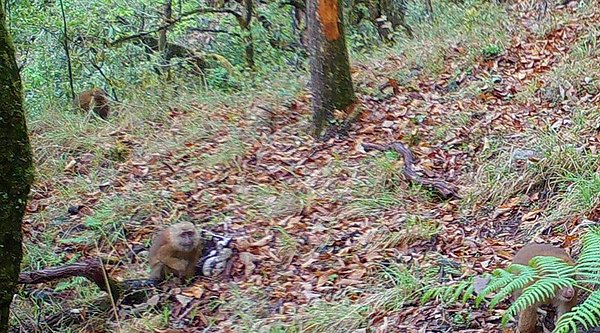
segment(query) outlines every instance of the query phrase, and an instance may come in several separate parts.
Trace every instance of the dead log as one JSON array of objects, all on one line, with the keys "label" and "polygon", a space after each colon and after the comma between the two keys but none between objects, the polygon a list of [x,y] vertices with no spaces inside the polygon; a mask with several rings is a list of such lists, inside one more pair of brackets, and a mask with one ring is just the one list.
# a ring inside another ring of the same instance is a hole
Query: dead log
[{"label": "dead log", "polygon": [[370,143],[362,143],[363,148],[367,151],[374,151],[372,150],[385,151],[391,150],[398,153],[403,157],[404,163],[403,174],[410,182],[430,188],[442,197],[446,199],[455,198],[460,198],[457,188],[454,185],[442,180],[422,177],[414,170],[415,161],[416,159],[414,155],[405,145],[400,142],[396,142],[386,145],[382,145]]}]

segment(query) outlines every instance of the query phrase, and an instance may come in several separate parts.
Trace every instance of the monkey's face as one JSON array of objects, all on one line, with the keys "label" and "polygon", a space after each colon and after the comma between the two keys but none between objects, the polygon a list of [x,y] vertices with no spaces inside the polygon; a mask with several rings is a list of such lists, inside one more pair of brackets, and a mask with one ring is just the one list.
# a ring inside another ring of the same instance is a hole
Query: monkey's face
[{"label": "monkey's face", "polygon": [[199,239],[197,232],[194,230],[186,229],[182,229],[178,235],[178,242],[177,242],[182,249],[182,250],[187,251],[191,251],[195,249],[197,247]]},{"label": "monkey's face", "polygon": [[556,297],[559,301],[567,302],[572,300],[575,295],[575,291],[573,287],[566,287],[561,289],[557,292]]}]

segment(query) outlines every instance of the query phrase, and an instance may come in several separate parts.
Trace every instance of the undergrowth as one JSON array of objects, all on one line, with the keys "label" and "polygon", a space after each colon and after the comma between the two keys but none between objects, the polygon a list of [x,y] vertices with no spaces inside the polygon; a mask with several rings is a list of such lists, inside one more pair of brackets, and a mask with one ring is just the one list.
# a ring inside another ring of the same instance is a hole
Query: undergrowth
[{"label": "undergrowth", "polygon": [[[111,254],[118,243],[129,242],[143,243],[144,228],[156,229],[181,218],[171,196],[173,192],[186,194],[198,185],[179,170],[171,183],[161,183],[164,191],[144,189],[140,178],[106,184],[133,161],[143,164],[154,155],[162,156],[178,150],[193,171],[220,170],[231,178],[218,180],[229,190],[227,197],[245,211],[244,222],[251,224],[257,218],[272,221],[288,215],[309,211],[322,202],[341,207],[318,232],[338,233],[327,229],[346,218],[363,218],[378,229],[363,248],[384,251],[385,255],[369,265],[363,282],[327,298],[307,290],[308,303],[292,310],[287,304],[286,313],[270,312],[267,291],[233,289],[209,306],[230,315],[227,324],[248,332],[349,332],[367,328],[372,320],[400,310],[417,299],[436,273],[398,262],[403,255],[399,250],[418,242],[427,243],[443,232],[438,220],[420,214],[434,200],[431,192],[418,186],[408,186],[400,171],[403,166],[398,155],[393,153],[375,154],[359,161],[348,159],[343,152],[334,152],[332,160],[321,172],[340,181],[326,186],[300,181],[293,185],[275,179],[267,186],[244,178],[242,159],[258,140],[269,140],[245,126],[252,118],[251,107],[256,100],[272,106],[287,106],[304,88],[306,75],[281,70],[258,74],[234,93],[213,91],[202,85],[161,84],[154,81],[144,82],[144,88],[123,86],[121,102],[115,104],[115,115],[106,122],[93,118],[86,122],[61,96],[29,102],[34,111],[28,114],[38,173],[34,194],[47,195],[52,192],[52,205],[40,213],[32,214],[29,222],[32,244],[25,244],[25,269],[35,269],[75,261],[87,251]],[[522,142],[497,141],[481,160],[485,164],[474,177],[472,200],[495,207],[518,195],[539,191],[551,192],[544,208],[544,221],[562,219],[591,209],[598,204],[600,185],[596,152],[578,140],[599,125],[598,108],[579,108],[574,112],[571,124],[560,128],[529,132]],[[392,74],[404,78],[414,78],[413,68],[427,78],[437,78],[452,63],[449,75],[454,79],[469,71],[476,61],[497,58],[508,46],[511,20],[504,6],[481,0],[469,0],[460,4],[449,1],[433,1],[435,12],[433,23],[427,20],[420,2],[410,2],[408,20],[415,33],[414,39],[397,36],[397,46],[373,51],[372,63],[390,55],[402,58],[402,67]],[[595,65],[597,31],[593,30],[572,50],[572,57],[540,79],[553,92],[572,87],[589,91],[597,84],[598,77],[581,70]],[[290,260],[305,255],[300,251],[304,241],[283,226],[270,228],[276,236],[277,251],[272,254]],[[167,309],[162,312],[144,310],[139,318],[126,319],[120,328],[141,332],[166,327],[171,316]],[[63,308],[56,302],[33,306],[35,317],[28,314],[29,301],[23,293],[16,306],[17,320],[34,323],[43,316],[58,313]],[[97,289],[77,278],[60,284],[50,285],[49,289],[72,290],[79,306],[94,297]],[[222,205],[207,192],[196,198],[197,209],[217,212],[205,223],[222,225],[228,219],[227,212],[219,212]],[[98,201],[80,224],[74,225],[66,213],[68,208],[99,190]],[[468,126],[470,114],[449,114],[449,122],[438,127],[433,135],[438,142],[450,134],[450,126]],[[144,274],[144,257],[123,264],[134,267],[123,275],[129,277]],[[497,84],[496,76],[487,76],[470,88]],[[285,165],[279,171],[290,173],[295,180],[306,175],[296,174],[293,166]],[[516,160],[515,150],[531,152],[532,159]],[[285,128],[300,137],[303,124],[294,124]],[[389,212],[401,212],[393,222],[380,217]],[[213,329],[220,318],[207,316],[208,327]],[[458,93],[468,97],[473,92],[457,86]],[[119,196],[110,195],[111,186],[118,187]],[[57,246],[65,246],[72,250],[61,254]],[[197,148],[215,143],[197,155]]]},{"label": "undergrowth", "polygon": [[543,227],[552,221],[563,220],[591,210],[600,202],[600,178],[597,173],[600,163],[599,155],[580,139],[594,129],[593,125],[600,119],[600,111],[596,108],[579,108],[574,111],[572,125],[557,130],[550,128],[546,130],[529,132],[521,144],[510,149],[498,151],[498,155],[482,165],[476,177],[475,198],[481,202],[487,202],[492,206],[497,206],[521,194],[531,195],[535,193],[546,193],[546,201],[542,202],[544,211],[543,217],[537,228]]}]

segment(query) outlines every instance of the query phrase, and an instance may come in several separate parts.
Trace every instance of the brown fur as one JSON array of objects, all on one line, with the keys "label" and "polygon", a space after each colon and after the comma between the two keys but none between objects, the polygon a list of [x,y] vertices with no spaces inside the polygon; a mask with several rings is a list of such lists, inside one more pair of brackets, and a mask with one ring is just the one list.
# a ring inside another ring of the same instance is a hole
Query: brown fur
[{"label": "brown fur", "polygon": [[95,113],[103,119],[107,119],[109,115],[110,111],[109,101],[107,92],[100,88],[93,88],[80,93],[75,99],[74,102],[75,106],[83,110],[89,112],[92,108],[94,113]]},{"label": "brown fur", "polygon": [[[519,315],[518,328],[518,332],[523,333],[535,333],[538,319],[537,312],[537,308],[543,304],[550,304],[557,307],[557,318],[555,322],[565,313],[570,311],[576,305],[578,301],[577,289],[569,287],[559,290],[554,298],[534,305],[522,311]],[[574,264],[572,258],[568,255],[564,249],[546,244],[528,244],[519,250],[512,260],[514,264],[528,265],[530,260],[537,256],[553,256],[564,260],[570,264]],[[515,299],[522,294],[522,290],[519,290],[512,295]]]},{"label": "brown fur", "polygon": [[184,222],[172,225],[160,232],[155,238],[149,252],[149,260],[152,270],[150,274],[150,278],[158,280],[163,280],[167,274],[172,274],[182,279],[193,277],[195,270],[195,266],[201,253],[202,248],[199,235],[194,225],[188,222]]}]

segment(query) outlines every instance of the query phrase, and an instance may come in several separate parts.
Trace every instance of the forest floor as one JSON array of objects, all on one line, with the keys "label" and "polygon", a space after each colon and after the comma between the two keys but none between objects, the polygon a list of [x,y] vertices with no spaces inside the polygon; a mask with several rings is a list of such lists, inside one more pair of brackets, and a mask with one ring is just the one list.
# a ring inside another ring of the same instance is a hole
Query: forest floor
[{"label": "forest floor", "polygon": [[[87,312],[79,317],[88,331],[145,332],[168,326],[181,329],[174,332],[497,332],[504,305],[492,310],[457,304],[419,303],[421,293],[434,284],[506,266],[516,249],[531,240],[546,241],[575,249],[584,225],[598,218],[600,178],[597,174],[600,118],[600,8],[593,4],[582,9],[574,2],[551,9],[541,20],[537,10],[516,4],[508,11],[516,25],[503,52],[482,57],[466,71],[461,66],[466,46],[452,44],[444,58],[444,67],[435,79],[414,67],[412,79],[378,93],[381,84],[397,82],[390,74],[407,67],[401,56],[390,56],[369,64],[353,64],[354,79],[364,112],[348,136],[317,143],[307,134],[310,123],[309,98],[303,94],[284,104],[275,105],[262,100],[239,108],[233,101],[205,104],[172,102],[160,120],[139,122],[120,113],[120,126],[111,125],[91,136],[61,138],[63,146],[53,147],[47,143],[58,139],[34,127],[33,142],[38,161],[51,156],[56,161],[39,163],[40,172],[25,220],[27,261],[30,270],[91,257],[117,258],[118,263],[109,267],[109,275],[119,279],[141,278],[148,274],[144,253],[154,232],[171,223],[186,220],[217,233],[234,236],[234,265],[230,276],[218,280],[202,279],[164,291],[170,305],[160,310],[149,307],[102,326]],[[60,308],[79,308],[99,293],[83,278],[25,289],[14,308],[23,330],[67,332],[67,328],[49,327],[27,307],[41,308],[40,302],[49,302],[41,312],[44,317]],[[364,142],[384,145],[402,141],[417,157],[416,169],[425,177],[441,179],[459,188],[460,198],[441,199],[431,190],[411,183],[402,175],[403,159],[394,152],[365,151]],[[51,300],[31,300],[32,291],[46,290]],[[79,214],[67,215],[68,206],[80,205]]]}]

